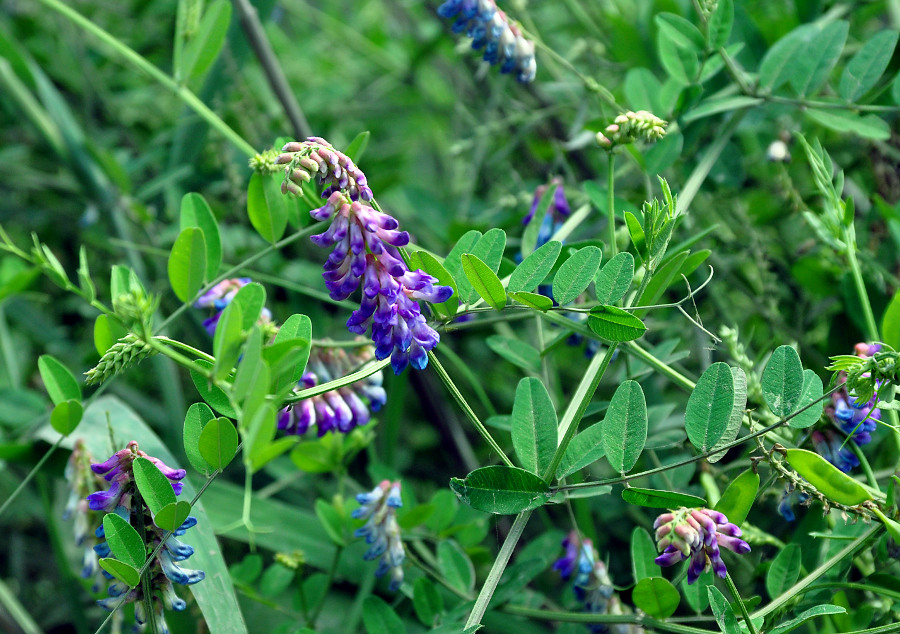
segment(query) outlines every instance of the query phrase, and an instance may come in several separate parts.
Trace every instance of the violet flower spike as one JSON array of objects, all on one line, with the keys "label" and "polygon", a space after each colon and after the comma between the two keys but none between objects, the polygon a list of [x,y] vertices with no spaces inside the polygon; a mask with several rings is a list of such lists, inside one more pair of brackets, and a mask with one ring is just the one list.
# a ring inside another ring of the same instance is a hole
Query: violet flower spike
[{"label": "violet flower spike", "polygon": [[397,591],[402,584],[405,575],[402,567],[405,557],[405,552],[400,536],[400,530],[396,518],[396,509],[402,506],[400,495],[400,483],[384,480],[370,492],[357,495],[357,501],[362,505],[352,512],[352,517],[356,519],[367,519],[366,524],[355,531],[353,536],[364,537],[371,546],[363,558],[368,561],[381,558],[375,573],[376,577],[384,576],[390,573],[390,591]]}]

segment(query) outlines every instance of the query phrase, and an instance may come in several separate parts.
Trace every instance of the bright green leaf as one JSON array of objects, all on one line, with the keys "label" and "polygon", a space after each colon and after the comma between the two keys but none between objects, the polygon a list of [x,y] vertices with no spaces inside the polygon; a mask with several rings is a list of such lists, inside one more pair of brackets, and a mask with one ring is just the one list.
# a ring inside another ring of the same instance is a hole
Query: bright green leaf
[{"label": "bright green leaf", "polygon": [[818,422],[822,414],[824,404],[821,400],[824,393],[823,381],[813,370],[807,369],[803,371],[803,384],[800,398],[795,409],[798,410],[810,405],[810,407],[790,419],[787,424],[792,428],[801,429],[807,428]]},{"label": "bright green leaf", "polygon": [[680,602],[680,595],[675,587],[667,580],[661,577],[649,577],[640,580],[632,591],[632,599],[637,607],[650,616],[655,618],[666,619],[674,613]]},{"label": "bright green leaf", "polygon": [[606,456],[613,468],[623,474],[631,470],[640,456],[646,442],[648,422],[646,403],[640,384],[632,380],[625,380],[615,391],[602,424],[602,437]]},{"label": "bright green leaf", "polygon": [[244,331],[250,330],[258,321],[266,301],[266,292],[264,287],[258,283],[254,282],[250,282],[241,288],[230,302],[240,304],[242,317],[241,328]]},{"label": "bright green leaf", "polygon": [[759,475],[750,468],[732,480],[715,506],[715,510],[725,514],[731,523],[740,526],[744,521],[749,513],[756,498],[760,482]]},{"label": "bright green leaf", "polygon": [[83,407],[79,400],[70,399],[59,403],[55,406],[50,416],[51,427],[64,436],[73,432],[78,426],[82,418],[83,412]]},{"label": "bright green leaf", "polygon": [[468,282],[463,273],[461,261],[461,256],[465,253],[471,253],[482,236],[481,232],[474,230],[470,230],[459,239],[445,259],[443,264],[445,268],[455,280],[454,288],[458,289],[456,296],[458,302],[466,303],[463,293],[466,292],[466,296],[471,290],[471,286]]},{"label": "bright green leaf", "polygon": [[829,604],[822,604],[806,610],[797,617],[787,621],[769,630],[768,634],[785,634],[795,629],[807,621],[818,616],[840,614],[847,613],[846,608],[840,606]]},{"label": "bright green leaf", "polygon": [[231,13],[231,4],[226,0],[216,0],[207,7],[193,36],[185,45],[181,61],[180,76],[186,79],[202,76],[215,60],[223,46],[230,21]]},{"label": "bright green leaf", "polygon": [[699,508],[706,506],[706,500],[695,496],[669,491],[657,490],[633,487],[629,487],[622,490],[622,498],[628,503],[644,507],[674,509],[682,506]]},{"label": "bright green leaf", "polygon": [[732,608],[722,593],[715,586],[711,585],[707,587],[709,603],[717,623],[724,634],[741,634],[741,630],[736,617]]},{"label": "bright green leaf", "polygon": [[766,53],[760,65],[759,76],[759,86],[761,90],[773,91],[799,74],[797,60],[805,54],[812,40],[819,33],[819,26],[812,24],[805,24],[796,28],[776,42]]},{"label": "bright green leaf", "polygon": [[153,519],[154,523],[160,528],[173,531],[179,528],[186,520],[192,508],[189,502],[183,500],[168,504],[154,514]]},{"label": "bright green leaf", "polygon": [[845,44],[849,29],[849,22],[842,20],[838,20],[827,24],[812,39],[809,46],[794,60],[795,70],[792,74],[791,84],[799,96],[803,97],[813,94],[818,91],[827,78],[839,58]]},{"label": "bright green leaf", "polygon": [[555,241],[549,241],[534,251],[514,270],[509,279],[508,289],[511,293],[520,291],[531,292],[544,281],[556,262],[562,249],[562,243]]},{"label": "bright green leaf", "polygon": [[135,482],[142,497],[152,514],[156,514],[161,509],[169,504],[176,502],[176,497],[172,483],[153,462],[143,457],[138,457],[132,462]]},{"label": "bright green leaf", "polygon": [[647,329],[642,321],[630,313],[614,306],[598,306],[591,309],[588,320],[588,327],[602,339],[613,342],[621,342],[634,340],[640,338]]},{"label": "bright green leaf", "polygon": [[542,474],[550,464],[557,446],[558,425],[557,416],[548,392],[542,382],[536,378],[523,378],[517,386],[511,421],[512,442],[517,456],[525,469],[536,474]]},{"label": "bright green leaf", "polygon": [[798,353],[791,347],[783,344],[773,352],[763,372],[761,380],[764,400],[774,414],[782,419],[795,411],[802,396],[804,378],[802,365]]},{"label": "bright green leaf", "polygon": [[182,197],[180,212],[180,229],[183,230],[190,227],[197,227],[201,229],[204,235],[207,259],[206,270],[207,279],[214,279],[218,273],[222,260],[222,245],[217,221],[208,204],[200,193],[187,193]]},{"label": "bright green leaf", "polygon": [[882,341],[896,350],[900,350],[900,292],[897,292],[886,309],[882,318],[881,329]]},{"label": "bright green leaf", "polygon": [[55,404],[71,400],[82,401],[81,390],[73,374],[60,362],[49,354],[39,356],[38,365],[40,375],[51,401]]},{"label": "bright green leaf", "polygon": [[462,267],[466,277],[476,293],[483,298],[496,310],[500,310],[506,305],[506,295],[502,283],[495,273],[483,262],[477,256],[470,254],[463,254],[461,258]]},{"label": "bright green leaf", "polygon": [[130,587],[135,587],[140,583],[139,570],[119,560],[112,558],[101,558],[98,562],[101,568]]},{"label": "bright green leaf", "polygon": [[267,242],[274,244],[280,239],[286,229],[287,221],[287,211],[284,200],[278,189],[278,182],[273,175],[264,175],[256,171],[251,177],[248,187],[247,196],[247,206],[248,216],[253,227]]},{"label": "bright green leaf", "polygon": [[234,424],[227,418],[221,417],[209,421],[202,429],[198,441],[198,450],[203,459],[212,470],[223,470],[230,462],[236,453],[238,444],[238,435]]},{"label": "bright green leaf", "polygon": [[[223,415],[232,418],[236,418],[237,414],[224,391],[216,385],[212,384],[205,376],[193,370],[189,370],[190,375],[196,389],[205,402],[211,407]],[[204,359],[197,359],[194,363],[207,369],[212,369],[213,364]]]},{"label": "bright green leaf", "polygon": [[136,569],[140,569],[146,561],[146,550],[143,541],[137,531],[127,520],[115,513],[108,513],[103,518],[103,531],[108,544],[114,556],[120,561]]},{"label": "bright green leaf", "polygon": [[545,296],[535,293],[521,291],[509,293],[510,297],[517,302],[535,309],[544,312],[552,308],[553,304],[552,300]]},{"label": "bright green leaf", "polygon": [[549,487],[540,477],[529,471],[519,468],[496,465],[479,468],[473,471],[464,479],[455,478],[451,480],[450,487],[461,501],[477,510],[497,514],[514,514],[543,505],[549,494]]},{"label": "bright green leaf", "polygon": [[410,269],[420,268],[433,277],[437,279],[439,285],[450,286],[453,290],[453,295],[444,302],[434,305],[436,309],[445,311],[451,317],[455,315],[459,304],[458,291],[454,278],[438,260],[431,254],[425,251],[420,251],[410,254],[411,265]]},{"label": "bright green leaf", "polygon": [[733,0],[719,0],[716,4],[716,8],[709,17],[707,32],[709,48],[715,51],[724,46],[727,42],[730,36],[734,19],[734,11]]},{"label": "bright green leaf", "polygon": [[223,310],[217,324],[213,342],[213,348],[215,356],[214,377],[218,380],[222,380],[231,372],[238,360],[243,342],[242,331],[243,318],[241,304],[232,301]]},{"label": "bright green leaf", "polygon": [[573,301],[589,286],[600,266],[602,256],[599,247],[588,246],[578,250],[563,263],[554,277],[552,289],[553,295],[558,304],[564,305]]},{"label": "bright green leaf", "polygon": [[611,258],[599,271],[594,278],[596,296],[599,303],[606,305],[612,305],[621,300],[631,285],[634,272],[634,258],[629,252],[622,252]]},{"label": "bright green leaf", "polygon": [[840,97],[853,103],[874,87],[886,69],[891,59],[898,40],[898,31],[884,30],[867,39],[863,45],[850,60],[845,67],[840,80],[839,89]]},{"label": "bright green leaf", "polygon": [[320,498],[316,499],[314,508],[317,517],[330,538],[337,546],[342,547],[346,546],[346,540],[344,536],[344,522],[341,513],[333,506],[324,500]]},{"label": "bright green leaf", "polygon": [[656,545],[653,538],[644,528],[637,527],[632,531],[630,548],[632,563],[632,569],[634,582],[637,583],[644,579],[658,575],[660,568],[655,562],[657,554]]},{"label": "bright green leaf", "polygon": [[367,148],[371,135],[370,131],[362,131],[347,145],[343,153],[350,158],[354,163],[358,163]]},{"label": "bright green leaf", "polygon": [[173,246],[168,261],[168,273],[170,284],[177,298],[186,303],[191,302],[197,294],[203,284],[206,274],[207,251],[203,231],[196,227],[189,227],[181,231]]},{"label": "bright green leaf", "polygon": [[101,357],[118,341],[126,335],[128,331],[116,320],[105,314],[99,314],[94,325],[94,340],[95,348]]}]

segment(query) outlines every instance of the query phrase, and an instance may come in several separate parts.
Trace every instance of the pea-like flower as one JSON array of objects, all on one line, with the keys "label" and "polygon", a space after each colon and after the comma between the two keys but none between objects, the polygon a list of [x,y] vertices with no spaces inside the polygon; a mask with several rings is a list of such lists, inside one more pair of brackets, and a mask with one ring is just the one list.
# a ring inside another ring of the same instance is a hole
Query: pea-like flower
[{"label": "pea-like flower", "polygon": [[659,566],[667,567],[690,558],[687,578],[689,584],[693,584],[705,570],[711,566],[714,572],[721,578],[725,578],[727,571],[720,553],[720,545],[738,554],[750,553],[750,546],[744,541],[739,539],[742,534],[740,528],[730,522],[723,513],[708,509],[691,509],[682,507],[676,510],[661,514],[655,521],[657,549],[662,553],[654,560]]},{"label": "pea-like flower", "polygon": [[[159,460],[140,450],[136,441],[130,441],[126,448],[117,452],[105,462],[91,465],[93,472],[104,476],[111,484],[109,491],[100,491],[87,496],[91,509],[115,513],[134,526],[142,520],[146,540],[146,550],[151,553],[160,545],[166,532],[154,524],[149,508],[144,504],[134,505],[136,486],[134,481],[133,462],[138,457],[147,458],[171,481],[175,494],[180,495],[182,488],[181,480],[187,475],[184,469],[172,469]],[[205,572],[181,567],[179,563],[189,558],[195,552],[192,547],[177,539],[198,523],[195,517],[189,516],[167,540],[147,569],[157,624],[161,633],[169,632],[164,617],[164,608],[179,611],[185,609],[186,603],[176,595],[172,583],[191,585],[204,579]],[[108,610],[112,610],[122,602],[135,604],[135,618],[139,626],[146,622],[144,589],[142,584],[132,589],[117,580],[108,587],[109,597],[97,603]],[[99,541],[93,548],[98,557],[112,557],[102,524],[94,532]]]},{"label": "pea-like flower", "polygon": [[405,552],[400,536],[400,530],[396,518],[396,509],[402,506],[400,494],[400,483],[384,480],[370,492],[357,495],[357,501],[362,505],[352,513],[352,517],[358,519],[367,519],[366,524],[355,531],[354,536],[364,537],[371,546],[364,556],[365,560],[370,561],[381,558],[375,574],[378,578],[390,573],[390,590],[395,591],[402,585],[404,574],[402,566],[405,558]]},{"label": "pea-like flower", "polygon": [[[319,437],[330,431],[351,432],[355,427],[367,424],[371,416],[370,411],[378,411],[386,402],[386,393],[382,385],[383,376],[380,371],[355,383],[297,402],[282,409],[278,417],[278,428],[288,433],[302,435],[311,427],[316,427]],[[298,389],[306,389],[344,376],[373,358],[372,347],[362,346],[351,353],[341,348],[313,348],[306,370],[298,384]]]},{"label": "pea-like flower", "polygon": [[[194,303],[193,307],[211,309],[215,312],[208,318],[204,320],[203,324],[209,334],[214,336],[219,319],[223,311],[242,288],[251,282],[251,278],[229,278],[218,283],[205,293]],[[272,315],[268,308],[263,308],[258,322],[262,327],[272,323]]]},{"label": "pea-like flower", "polygon": [[499,10],[494,0],[447,0],[436,11],[441,18],[456,18],[451,30],[456,34],[465,32],[466,36],[472,38],[472,47],[475,51],[484,48],[483,60],[492,65],[500,63],[500,73],[515,72],[516,79],[522,83],[529,83],[535,79],[537,67],[534,55],[534,43],[524,37],[519,26],[510,20],[504,12]]},{"label": "pea-like flower", "polygon": [[[324,266],[323,277],[333,299],[344,300],[362,286],[361,305],[346,322],[352,333],[364,334],[371,328],[376,358],[380,360],[390,357],[394,374],[399,374],[410,364],[417,369],[424,369],[428,361],[427,353],[439,343],[439,334],[428,325],[420,310],[419,299],[441,304],[453,294],[452,287],[437,285],[437,279],[420,270],[410,271],[398,249],[410,243],[407,232],[399,230],[399,224],[395,218],[363,202],[372,199],[371,190],[364,186],[365,178],[348,158],[317,137],[312,137],[306,143],[287,143],[277,162],[287,165],[284,191],[296,192],[297,172],[310,176],[309,160],[319,167],[319,179],[330,184],[323,193],[327,200],[324,206],[309,212],[315,220],[332,222],[326,230],[310,239],[320,247],[334,247]],[[312,157],[319,157],[317,164]]]},{"label": "pea-like flower", "polygon": [[[855,394],[849,391],[846,386],[846,373],[841,372],[838,377],[838,383],[841,387],[831,395],[831,404],[825,408],[825,412],[834,424],[838,428],[859,446],[865,445],[871,442],[871,434],[877,429],[877,425],[880,421],[881,412],[876,406],[878,399],[878,389],[881,383],[876,380],[876,388],[873,395],[868,400],[860,401]],[[872,344],[860,343],[855,346],[854,354],[861,358],[868,359],[881,350],[881,344]],[[844,461],[844,465],[858,461],[855,456],[848,461]]]},{"label": "pea-like flower", "polygon": [[91,468],[92,457],[82,439],[78,439],[75,443],[66,466],[64,474],[70,488],[70,492],[64,512],[63,519],[74,519],[74,533],[76,545],[84,547],[81,576],[86,579],[97,577],[93,588],[95,592],[100,590],[98,558],[94,548],[96,541],[94,531],[102,520],[100,513],[91,509],[86,497],[91,492],[105,485],[105,480],[93,472]]}]

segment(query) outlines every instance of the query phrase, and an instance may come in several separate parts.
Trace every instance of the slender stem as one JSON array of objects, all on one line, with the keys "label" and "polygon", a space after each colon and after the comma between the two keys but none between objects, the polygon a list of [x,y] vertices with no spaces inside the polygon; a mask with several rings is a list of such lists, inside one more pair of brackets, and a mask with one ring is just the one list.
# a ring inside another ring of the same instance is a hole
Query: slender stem
[{"label": "slender stem", "polygon": [[879,340],[879,332],[865,286],[860,267],[856,255],[856,251],[857,247],[855,237],[849,229],[844,229],[844,240],[847,245],[847,257],[854,283],[860,305],[862,308],[866,329],[865,337],[871,342]]},{"label": "slender stem", "polygon": [[608,221],[609,259],[617,254],[615,219],[614,185],[615,155],[613,151],[608,151],[608,206],[607,213]]},{"label": "slender stem", "polygon": [[39,471],[52,454],[59,446],[65,437],[61,435],[57,441],[52,445],[16,488],[9,497],[0,507],[0,517],[4,512],[25,488]]},{"label": "slender stem", "polygon": [[390,359],[388,358],[365,366],[358,371],[344,376],[338,379],[296,392],[284,400],[285,404],[293,403],[335,390],[368,377],[380,371],[390,363]]},{"label": "slender stem", "polygon": [[502,608],[504,612],[543,620],[576,623],[632,624],[634,624],[655,630],[671,632],[678,634],[710,634],[711,631],[670,622],[636,614],[594,614],[587,612],[565,612],[537,609],[514,605],[507,605]]},{"label": "slender stem", "polygon": [[745,624],[748,630],[749,634],[757,634],[756,630],[751,620],[750,615],[738,590],[730,574],[726,572],[726,582],[743,616]]},{"label": "slender stem", "polygon": [[[181,349],[197,357],[213,363],[215,362],[215,357],[183,342],[172,339],[166,336],[158,335],[160,336],[154,336],[153,339]],[[193,367],[189,369],[197,369]]]},{"label": "slender stem", "polygon": [[502,546],[480,591],[473,608],[465,625],[465,629],[479,625],[487,609],[489,603],[507,565],[513,551],[533,511],[528,510],[518,514]]},{"label": "slender stem", "polygon": [[155,66],[145,58],[111,34],[98,26],[59,0],[37,0],[42,4],[62,15],[109,46],[128,63],[147,74],[153,79],[171,91],[214,129],[218,131],[233,144],[236,148],[250,157],[256,154],[256,149],[230,127],[192,92]]},{"label": "slender stem", "polygon": [[429,351],[428,355],[431,363],[441,380],[451,393],[454,399],[464,412],[476,428],[479,433],[493,450],[507,466],[511,467],[515,466],[506,455],[493,438],[490,433],[469,405],[443,367],[433,351]]},{"label": "slender stem", "polygon": [[677,385],[690,392],[695,388],[696,383],[683,375],[662,361],[633,341],[624,343],[625,351],[640,359],[671,380]]},{"label": "slender stem", "polygon": [[[151,634],[157,634],[158,630],[157,626],[155,610],[153,604],[153,595],[151,581],[151,576],[146,570],[141,573],[140,580],[143,595],[142,600],[144,606],[147,628]],[[135,489],[133,497],[136,523],[136,528],[142,542],[146,544],[147,540],[144,511],[144,504],[143,499],[139,490]]]}]

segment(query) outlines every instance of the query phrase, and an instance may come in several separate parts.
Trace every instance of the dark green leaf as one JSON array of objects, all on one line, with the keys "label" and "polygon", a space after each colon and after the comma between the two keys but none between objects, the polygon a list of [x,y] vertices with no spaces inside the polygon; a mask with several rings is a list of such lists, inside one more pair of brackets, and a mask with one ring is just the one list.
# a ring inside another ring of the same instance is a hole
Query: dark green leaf
[{"label": "dark green leaf", "polygon": [[157,466],[148,459],[143,457],[138,457],[132,462],[135,482],[145,503],[154,515],[161,509],[169,504],[176,502],[176,498],[171,481],[163,474]]},{"label": "dark green leaf", "polygon": [[[87,253],[83,244],[79,250],[79,267],[77,270],[77,275],[79,282],[79,286],[85,295],[89,303],[93,302],[96,298],[96,287],[90,275],[89,266],[87,258]],[[0,299],[2,299],[2,291],[0,291]]]},{"label": "dark green leaf", "polygon": [[775,598],[793,586],[799,577],[801,562],[801,553],[800,546],[794,543],[789,543],[778,553],[772,562],[766,576],[765,583],[768,594],[771,598]]},{"label": "dark green leaf", "polygon": [[99,314],[94,325],[94,340],[95,348],[101,357],[120,339],[127,334],[127,330],[116,320],[111,318],[105,314]]},{"label": "dark green leaf", "polygon": [[180,211],[180,229],[183,230],[190,227],[197,227],[202,230],[204,237],[207,257],[206,272],[207,279],[215,278],[221,265],[222,259],[222,246],[217,221],[208,204],[200,193],[186,193],[182,199]]},{"label": "dark green leaf", "polygon": [[461,258],[462,267],[466,277],[476,293],[483,298],[496,310],[500,310],[506,305],[506,295],[500,279],[487,265],[474,255],[470,254],[463,254]]},{"label": "dark green leaf", "polygon": [[63,435],[67,435],[73,432],[78,426],[82,418],[83,412],[83,407],[79,400],[70,399],[59,403],[55,406],[50,416],[50,422],[52,427],[58,432]]},{"label": "dark green leaf", "polygon": [[674,613],[680,602],[680,595],[675,587],[667,580],[661,577],[649,577],[640,580],[632,591],[632,599],[637,607],[650,616],[655,618],[666,619]]},{"label": "dark green leaf", "polygon": [[730,36],[734,19],[734,11],[733,0],[718,0],[715,11],[709,16],[708,25],[708,40],[710,49],[717,50],[726,44]]},{"label": "dark green leaf", "polygon": [[892,57],[898,38],[898,31],[884,30],[869,38],[850,60],[845,67],[839,85],[839,93],[842,98],[853,103],[874,87],[886,69]]},{"label": "dark green leaf", "polygon": [[82,396],[80,388],[73,374],[60,362],[49,354],[39,356],[38,366],[42,381],[52,402],[56,405],[62,402],[71,400],[82,401]]},{"label": "dark green leaf", "polygon": [[212,65],[223,46],[230,21],[231,13],[231,4],[226,0],[215,0],[205,11],[193,37],[186,44],[181,61],[180,75],[184,80],[201,76]]},{"label": "dark green leaf", "polygon": [[669,491],[657,490],[633,487],[629,487],[622,490],[622,499],[631,504],[652,508],[675,509],[682,506],[699,508],[706,506],[706,500],[695,496]]},{"label": "dark green leaf", "polygon": [[773,352],[763,372],[761,380],[764,399],[772,412],[777,416],[782,418],[787,416],[795,410],[802,396],[804,378],[802,365],[798,353],[791,347],[783,344]]},{"label": "dark green leaf", "polygon": [[544,281],[556,262],[562,249],[562,243],[555,241],[549,241],[534,251],[514,270],[509,279],[508,289],[511,293],[520,291],[531,292]]},{"label": "dark green leaf", "polygon": [[812,370],[806,368],[803,372],[803,383],[801,395],[795,409],[799,410],[813,403],[813,405],[789,420],[788,425],[793,428],[800,429],[808,428],[818,422],[822,414],[824,404],[820,400],[825,392],[821,378]]},{"label": "dark green leaf", "polygon": [[258,322],[266,301],[266,292],[263,286],[255,282],[251,282],[242,287],[233,298],[231,303],[238,303],[241,307],[241,330],[246,331]]},{"label": "dark green leaf", "polygon": [[589,246],[581,249],[572,254],[562,265],[554,277],[552,289],[553,295],[558,304],[565,305],[575,300],[590,284],[599,268],[602,256],[600,248]]},{"label": "dark green leaf", "polygon": [[[740,368],[732,366],[731,370],[733,377],[734,391],[733,406],[727,427],[722,435],[713,447],[713,450],[721,448],[735,440],[740,430],[745,412],[747,401],[747,382],[745,372]],[[712,454],[707,458],[709,462],[714,463],[722,459],[728,451],[724,450],[718,453]]]},{"label": "dark green leaf", "polygon": [[812,24],[805,24],[796,28],[775,43],[766,53],[760,65],[759,76],[759,89],[766,91],[772,91],[799,75],[797,60],[805,54],[812,40],[819,32],[819,26]]},{"label": "dark green leaf", "polygon": [[[236,418],[237,414],[230,402],[228,397],[222,389],[217,386],[212,384],[205,376],[193,370],[190,370],[191,379],[200,395],[206,403],[221,414],[231,418]],[[212,370],[213,364],[203,359],[197,359],[195,364]]]},{"label": "dark green leaf", "polygon": [[514,300],[519,303],[544,312],[552,308],[553,304],[552,300],[543,295],[521,291],[509,293],[509,296]]},{"label": "dark green leaf", "polygon": [[367,634],[397,634],[407,632],[406,628],[402,620],[388,604],[383,600],[375,595],[367,596],[363,603],[363,621]]},{"label": "dark green leaf", "polygon": [[732,608],[722,593],[715,586],[711,585],[707,587],[710,606],[721,631],[725,634],[741,634],[741,630],[736,617]]},{"label": "dark green leaf", "polygon": [[826,496],[838,503],[853,506],[873,498],[860,483],[848,475],[842,472],[820,455],[813,452],[801,449],[787,449],[787,458],[792,468]]},{"label": "dark green leaf", "polygon": [[109,546],[114,556],[120,561],[136,569],[141,569],[146,559],[146,552],[144,544],[136,529],[130,525],[127,520],[115,513],[108,513],[103,518],[103,531]]},{"label": "dark green leaf", "polygon": [[237,431],[232,421],[223,417],[210,420],[202,429],[198,441],[198,450],[203,459],[212,470],[223,470],[233,458],[237,450],[238,442],[238,436]]},{"label": "dark green leaf", "polygon": [[596,423],[576,435],[571,441],[557,470],[556,477],[560,479],[564,478],[579,470],[592,464],[604,456],[605,452],[602,440],[602,423]]},{"label": "dark green leaf", "polygon": [[432,582],[426,577],[421,577],[415,581],[413,588],[413,605],[417,616],[424,625],[431,627],[435,626],[436,617],[443,612],[443,600]]},{"label": "dark green leaf", "polygon": [[647,329],[641,320],[630,313],[614,306],[599,306],[591,309],[588,321],[588,327],[602,339],[613,342],[631,341],[640,338]]},{"label": "dark green leaf", "polygon": [[529,372],[537,373],[541,371],[541,359],[540,352],[532,346],[520,340],[509,337],[497,335],[487,337],[486,342],[489,348],[497,354],[515,365]]},{"label": "dark green leaf", "polygon": [[538,378],[523,378],[517,386],[511,419],[512,442],[517,456],[524,468],[536,474],[542,474],[549,465],[557,446],[558,425],[556,413],[549,395],[543,383]]},{"label": "dark green leaf", "polygon": [[632,532],[631,539],[631,548],[632,570],[635,584],[642,580],[659,574],[659,567],[655,562],[657,551],[654,541],[650,534],[644,529],[640,527],[636,527]]},{"label": "dark green leaf", "polygon": [[437,555],[439,568],[444,578],[451,586],[464,593],[469,593],[474,589],[475,575],[474,567],[470,559],[454,540],[443,540],[438,543],[437,550]]},{"label": "dark green leaf", "polygon": [[550,184],[545,190],[536,208],[531,220],[526,227],[522,239],[520,250],[521,255],[524,258],[531,254],[535,249],[537,245],[537,239],[546,214],[554,198],[558,185],[554,184]]},{"label": "dark green leaf", "polygon": [[632,380],[627,380],[620,384],[613,396],[602,424],[602,437],[606,456],[613,468],[623,474],[631,470],[640,456],[646,442],[648,424],[646,402],[640,384]]},{"label": "dark green leaf", "polygon": [[598,302],[605,305],[612,305],[621,300],[631,285],[634,272],[634,258],[629,252],[621,252],[608,261],[595,276],[595,291]]},{"label": "dark green leaf", "polygon": [[645,233],[639,220],[632,212],[624,212],[626,222],[626,226],[633,244],[634,245],[640,259],[643,260],[647,258],[647,247]]},{"label": "dark green leaf", "polygon": [[514,514],[541,506],[549,494],[549,487],[539,476],[520,468],[496,465],[484,467],[471,472],[465,479],[452,478],[450,486],[460,500],[474,509],[496,514]]},{"label": "dark green leaf", "polygon": [[838,132],[855,134],[861,137],[881,141],[890,139],[890,126],[885,120],[874,114],[862,115],[847,110],[821,109],[810,108],[805,110],[806,116],[825,127]]},{"label": "dark green leaf", "polygon": [[283,197],[280,193],[278,182],[273,175],[264,175],[256,171],[251,177],[248,187],[247,196],[247,210],[250,221],[255,230],[267,241],[273,244],[279,240],[285,231],[287,223],[287,211]]},{"label": "dark green leaf", "polygon": [[701,103],[687,113],[682,119],[686,122],[693,121],[724,112],[731,112],[747,108],[758,105],[764,102],[763,98],[750,97],[741,95],[723,97],[713,97]]},{"label": "dark green leaf", "polygon": [[715,506],[716,510],[726,515],[731,523],[740,526],[745,520],[755,501],[760,481],[759,475],[750,468],[742,473],[730,483]]},{"label": "dark green leaf", "polygon": [[727,429],[735,403],[734,394],[734,378],[730,367],[725,362],[719,362],[712,365],[702,374],[688,400],[685,417],[685,425],[689,441],[703,454],[712,449]]},{"label": "dark green leaf", "polygon": [[[263,574],[260,583],[260,592],[264,597],[275,598],[287,589],[294,582],[296,575],[296,571],[277,562],[267,568]],[[302,632],[293,631],[292,634],[302,634]]]},{"label": "dark green leaf", "polygon": [[826,25],[815,35],[807,48],[794,61],[796,69],[791,78],[791,84],[801,97],[810,95],[818,91],[827,78],[839,58],[847,37],[849,27],[849,23],[843,20],[837,20]]},{"label": "dark green leaf", "polygon": [[846,613],[846,609],[840,606],[829,604],[822,604],[806,610],[797,617],[785,622],[778,626],[770,630],[768,634],[785,634],[795,629],[807,621],[817,616]]},{"label": "dark green leaf", "polygon": [[223,310],[217,324],[213,342],[213,348],[215,356],[214,376],[216,380],[223,380],[232,370],[240,355],[243,342],[242,331],[243,318],[241,304],[232,301]]},{"label": "dark green leaf", "polygon": [[192,301],[203,284],[206,274],[207,251],[203,231],[196,227],[189,227],[181,231],[173,246],[168,261],[168,275],[171,286],[175,294],[182,302],[187,303]]},{"label": "dark green leaf", "polygon": [[130,587],[135,587],[140,583],[139,570],[123,562],[113,558],[101,558],[98,562],[101,568]]},{"label": "dark green leaf", "polygon": [[153,519],[154,523],[160,528],[173,531],[179,528],[187,518],[191,510],[191,506],[189,502],[185,501],[177,501],[167,505],[154,514]]}]

